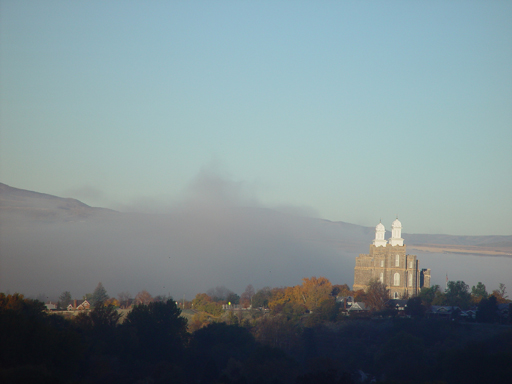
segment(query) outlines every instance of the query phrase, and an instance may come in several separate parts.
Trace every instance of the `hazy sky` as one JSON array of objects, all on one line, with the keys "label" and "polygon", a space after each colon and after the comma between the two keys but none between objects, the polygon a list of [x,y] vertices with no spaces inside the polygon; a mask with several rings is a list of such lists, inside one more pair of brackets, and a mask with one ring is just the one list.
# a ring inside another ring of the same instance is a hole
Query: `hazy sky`
[{"label": "hazy sky", "polygon": [[508,1],[256,1],[86,1],[0,1],[0,181],[19,188],[78,198],[88,204],[115,208],[149,200],[168,203],[181,198],[187,187],[205,169],[214,170],[221,178],[241,187],[256,201],[269,207],[282,205],[306,207],[321,218],[374,226],[381,217],[388,228],[397,213],[408,233],[479,234],[511,234],[512,195],[512,2]]}]

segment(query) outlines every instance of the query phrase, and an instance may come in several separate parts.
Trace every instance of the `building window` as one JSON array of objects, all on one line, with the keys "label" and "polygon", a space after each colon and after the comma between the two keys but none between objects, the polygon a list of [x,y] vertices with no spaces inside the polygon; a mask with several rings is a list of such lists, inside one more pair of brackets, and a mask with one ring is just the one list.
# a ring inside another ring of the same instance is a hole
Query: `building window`
[{"label": "building window", "polygon": [[412,269],[413,267],[413,261],[410,261],[409,264],[409,268]]},{"label": "building window", "polygon": [[399,264],[399,255],[397,254],[395,258],[395,266],[397,266],[398,268]]},{"label": "building window", "polygon": [[409,275],[409,286],[412,287],[413,285],[413,275],[411,272]]},{"label": "building window", "polygon": [[381,260],[380,263],[380,267],[384,267],[384,260]]},{"label": "building window", "polygon": [[394,292],[394,299],[398,299],[398,292]]},{"label": "building window", "polygon": [[399,286],[400,284],[400,275],[399,273],[395,273],[394,276],[394,284],[395,286]]},{"label": "building window", "polygon": [[383,274],[381,271],[380,275],[380,279],[379,279],[382,284],[383,282]]}]

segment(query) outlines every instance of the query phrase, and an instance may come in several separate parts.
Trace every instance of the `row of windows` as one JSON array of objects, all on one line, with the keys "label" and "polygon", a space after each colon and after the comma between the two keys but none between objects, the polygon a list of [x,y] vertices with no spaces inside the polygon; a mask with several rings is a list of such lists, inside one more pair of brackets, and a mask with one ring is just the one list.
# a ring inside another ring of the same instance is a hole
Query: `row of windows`
[{"label": "row of windows", "polygon": [[[395,266],[398,267],[399,267],[400,263],[399,260],[399,255],[396,255],[395,262]],[[409,261],[409,268],[412,269],[413,267],[413,261]],[[380,267],[384,267],[384,260],[381,260],[380,263]]]},{"label": "row of windows", "polygon": [[[399,286],[400,284],[400,275],[399,273],[395,273],[394,276],[394,286]],[[413,274],[409,274],[408,276],[409,278],[408,284],[411,288],[413,285]],[[384,283],[384,277],[382,271],[380,274],[380,279],[379,279],[381,283]]]}]

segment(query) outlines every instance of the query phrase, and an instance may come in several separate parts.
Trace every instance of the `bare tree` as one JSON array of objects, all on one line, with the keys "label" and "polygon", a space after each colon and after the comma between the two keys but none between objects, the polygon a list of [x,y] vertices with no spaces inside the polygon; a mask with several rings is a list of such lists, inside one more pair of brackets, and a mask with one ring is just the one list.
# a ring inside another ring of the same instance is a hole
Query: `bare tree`
[{"label": "bare tree", "polygon": [[121,309],[122,308],[126,308],[130,305],[133,300],[131,297],[131,294],[128,292],[122,292],[118,294],[118,297]]},{"label": "bare tree", "polygon": [[233,293],[234,292],[224,286],[217,286],[217,287],[209,289],[206,293],[215,301],[222,301],[226,300],[229,295]]},{"label": "bare tree", "polygon": [[139,305],[142,304],[147,305],[152,302],[154,301],[152,296],[145,290],[143,290],[136,295],[135,300],[135,304]]},{"label": "bare tree", "polygon": [[386,303],[389,299],[389,291],[386,286],[377,279],[372,279],[368,284],[366,292],[366,303],[372,310],[376,311],[383,310],[385,307]]},{"label": "bare tree", "polygon": [[254,288],[250,283],[246,288],[244,292],[242,293],[240,301],[243,307],[246,308],[250,306],[251,304],[251,300],[255,293]]}]

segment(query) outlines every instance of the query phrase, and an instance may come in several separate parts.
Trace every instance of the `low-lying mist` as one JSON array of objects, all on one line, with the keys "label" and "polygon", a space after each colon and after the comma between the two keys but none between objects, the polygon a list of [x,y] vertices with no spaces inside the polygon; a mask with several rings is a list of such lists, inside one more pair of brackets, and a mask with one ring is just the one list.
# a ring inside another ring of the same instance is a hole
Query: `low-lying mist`
[{"label": "low-lying mist", "polygon": [[103,211],[99,210],[77,214],[69,205],[64,211],[61,206],[35,199],[22,210],[2,211],[0,240],[1,244],[0,291],[20,292],[32,295],[43,293],[54,300],[62,291],[69,290],[76,298],[93,291],[98,282],[102,282],[111,297],[125,290],[133,295],[144,289],[155,295],[169,293],[175,297],[188,299],[215,286],[223,285],[240,294],[249,283],[258,288],[265,286],[282,286],[300,284],[302,277],[325,276],[335,283],[352,283],[353,275],[354,257],[342,251],[339,245],[324,242],[320,231],[323,221],[280,212],[264,207],[253,198],[248,198],[241,185],[222,178],[210,171],[203,171],[196,177],[180,201],[162,208],[159,214],[156,202],[123,207],[129,211],[148,210],[153,213]]},{"label": "low-lying mist", "polygon": [[[301,207],[268,207],[260,203],[243,183],[236,183],[208,169],[199,173],[179,199],[172,204],[150,199],[140,199],[134,204],[121,206],[122,212],[90,207],[78,201],[12,188],[0,183],[0,292],[18,292],[35,297],[43,293],[53,301],[64,291],[70,291],[74,298],[80,298],[86,293],[92,293],[98,282],[102,282],[110,296],[115,297],[121,292],[129,292],[133,296],[143,289],[154,295],[169,295],[189,299],[216,286],[224,286],[240,295],[249,283],[257,289],[267,286],[288,286],[300,284],[303,277],[325,276],[334,284],[353,284],[355,257],[360,253],[366,253],[374,235],[374,229],[341,222],[331,222],[313,217],[315,212]],[[471,286],[481,280],[491,291],[502,281],[512,290],[512,258],[408,251],[418,254],[421,268],[432,268],[432,282],[444,288],[445,276],[452,280],[463,280]],[[512,236],[469,236],[410,235],[404,234],[405,244],[449,244],[499,246],[512,244]]]}]

